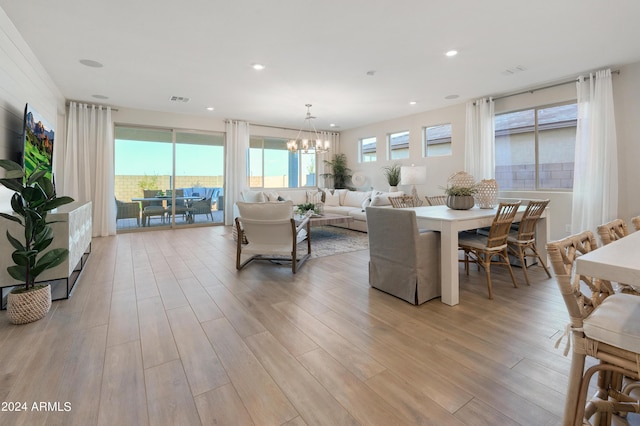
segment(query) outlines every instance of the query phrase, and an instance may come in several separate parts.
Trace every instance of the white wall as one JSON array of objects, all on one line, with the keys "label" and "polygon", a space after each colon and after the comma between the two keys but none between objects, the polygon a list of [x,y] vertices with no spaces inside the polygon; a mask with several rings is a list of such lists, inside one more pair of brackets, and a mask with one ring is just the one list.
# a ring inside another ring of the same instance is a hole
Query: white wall
[{"label": "white wall", "polygon": [[64,134],[64,98],[49,76],[25,42],[3,10],[0,7],[0,158],[6,159],[17,160],[18,153],[22,151],[23,142],[22,138],[23,116],[26,102],[30,104],[50,123],[56,128],[55,141],[60,141]]},{"label": "white wall", "polygon": [[[361,173],[368,178],[362,189],[375,188],[383,191],[388,187],[381,169],[395,161],[386,160],[386,134],[402,130],[410,130],[410,158],[398,161],[403,164],[423,164],[427,167],[428,183],[417,187],[420,196],[441,193],[448,176],[464,168],[465,112],[465,104],[460,104],[449,107],[373,124],[350,130],[341,133],[341,148],[348,158],[348,165],[354,172]],[[640,100],[637,96],[640,91],[640,62],[620,68],[620,75],[614,74],[613,81],[618,143],[620,191],[618,215],[630,224],[630,218],[640,214],[640,191],[637,185],[640,180],[640,168],[637,163],[640,156]],[[575,83],[496,100],[495,112],[499,113],[529,108],[535,106],[565,102],[577,99]],[[558,239],[568,235],[566,226],[570,224],[572,196],[571,192],[553,191],[517,192],[500,192],[502,198],[549,198],[551,211],[551,239]],[[452,122],[452,157],[422,158],[422,127]],[[377,161],[372,163],[358,163],[358,139],[377,136]],[[405,191],[410,191],[410,187],[399,187]]]}]

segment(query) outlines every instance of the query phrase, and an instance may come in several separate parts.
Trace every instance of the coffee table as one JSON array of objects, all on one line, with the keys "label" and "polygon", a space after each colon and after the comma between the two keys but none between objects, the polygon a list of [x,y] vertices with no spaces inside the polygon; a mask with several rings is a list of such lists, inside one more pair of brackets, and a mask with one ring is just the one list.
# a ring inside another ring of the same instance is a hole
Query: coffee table
[{"label": "coffee table", "polygon": [[310,221],[310,226],[314,227],[315,226],[333,225],[340,224],[350,224],[354,219],[350,216],[340,215],[336,214],[326,213],[322,215],[311,216]]}]

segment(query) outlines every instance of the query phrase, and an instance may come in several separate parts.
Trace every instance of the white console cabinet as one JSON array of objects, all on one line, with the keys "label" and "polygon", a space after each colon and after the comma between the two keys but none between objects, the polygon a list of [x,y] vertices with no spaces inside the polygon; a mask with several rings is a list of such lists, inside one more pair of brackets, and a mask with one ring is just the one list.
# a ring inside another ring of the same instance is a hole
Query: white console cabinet
[{"label": "white console cabinet", "polygon": [[[44,272],[36,278],[38,282],[52,282],[52,296],[53,300],[68,298],[91,250],[92,224],[92,206],[91,202],[84,203],[75,202],[62,206],[47,214],[48,222],[58,221],[51,225],[54,233],[54,240],[47,250],[54,248],[65,248],[69,249],[69,255],[65,262]],[[21,241],[24,228],[18,224],[5,219],[0,218],[0,287],[3,307],[6,296],[11,288],[21,283],[10,276],[7,271],[7,267],[13,265],[11,255],[13,248],[6,239],[7,229],[15,237]]]}]

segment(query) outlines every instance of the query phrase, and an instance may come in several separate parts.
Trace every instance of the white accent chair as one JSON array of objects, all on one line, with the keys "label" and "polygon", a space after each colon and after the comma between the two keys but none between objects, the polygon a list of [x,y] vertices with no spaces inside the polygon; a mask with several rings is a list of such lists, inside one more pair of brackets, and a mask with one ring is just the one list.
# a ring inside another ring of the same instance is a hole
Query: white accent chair
[{"label": "white accent chair", "polygon": [[369,268],[369,283],[371,287],[381,290],[417,306],[441,295],[440,258],[440,233],[433,231],[418,231],[415,210],[393,209],[378,207],[366,207],[370,255]]},{"label": "white accent chair", "polygon": [[[277,203],[253,203],[237,202],[239,216],[235,220],[235,226],[238,234],[237,247],[236,269],[240,270],[253,260],[268,260],[291,261],[292,272],[295,274],[302,264],[310,257],[311,251],[310,222],[309,223],[310,212],[297,223],[293,216],[293,205],[291,201]],[[301,256],[298,252],[298,245],[307,238],[307,253]],[[247,255],[251,257],[242,262],[242,257]],[[246,235],[247,244],[242,243]]]}]

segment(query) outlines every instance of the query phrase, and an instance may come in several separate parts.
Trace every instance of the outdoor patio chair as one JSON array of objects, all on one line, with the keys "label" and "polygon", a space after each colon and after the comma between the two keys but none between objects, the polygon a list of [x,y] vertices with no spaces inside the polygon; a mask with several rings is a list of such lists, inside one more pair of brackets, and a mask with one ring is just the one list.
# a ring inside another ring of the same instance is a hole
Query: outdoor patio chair
[{"label": "outdoor patio chair", "polygon": [[511,225],[520,205],[520,201],[511,203],[500,203],[493,221],[487,236],[480,234],[460,233],[458,243],[459,249],[464,250],[464,257],[465,271],[468,276],[469,272],[469,263],[475,263],[480,267],[485,270],[488,289],[489,299],[493,299],[491,275],[490,270],[491,265],[507,265],[514,287],[518,286],[510,264],[508,254],[507,241]]},{"label": "outdoor patio chair", "polygon": [[190,217],[191,222],[195,222],[195,215],[201,214],[208,215],[213,222],[212,205],[212,198],[210,197],[205,199],[193,202],[188,209],[188,213]]},{"label": "outdoor patio chair", "polygon": [[[149,200],[142,202],[143,209],[142,212],[142,222],[143,226],[150,226],[151,222],[151,218],[156,216],[160,217],[162,224],[165,221],[166,209],[163,207],[162,200]],[[143,190],[144,198],[154,198],[158,191],[156,190]]]},{"label": "outdoor patio chair", "polygon": [[140,214],[141,210],[139,202],[127,202],[121,201],[116,199],[116,220],[132,218],[136,219],[137,225],[140,226]]},{"label": "outdoor patio chair", "polygon": [[415,210],[403,210],[378,207],[366,207],[370,257],[369,264],[369,282],[370,286],[404,300],[414,305],[418,305],[441,295],[440,258],[440,233],[433,231],[419,231],[417,225],[416,214]]},{"label": "outdoor patio chair", "polygon": [[[292,270],[294,274],[310,256],[311,250],[310,221],[310,212],[297,223],[293,216],[293,204],[290,200],[280,203],[253,203],[237,202],[239,216],[235,220],[235,224],[238,235],[237,244],[236,269],[240,270],[249,263],[255,260],[290,261]],[[307,253],[301,256],[298,252],[298,245],[306,238],[307,240]],[[246,245],[242,241],[245,234],[248,241]],[[242,262],[242,257],[247,255],[251,257]]]},{"label": "outdoor patio chair", "polygon": [[[175,216],[183,215],[182,216],[185,221],[187,218],[188,208],[184,200],[177,200],[176,198],[175,204]],[[166,207],[167,216],[170,218],[174,211],[172,201],[169,197],[167,208]],[[175,198],[184,197],[184,189],[175,189]],[[167,194],[170,194],[170,191],[167,191]]]},{"label": "outdoor patio chair", "polygon": [[[564,335],[568,338],[565,355],[572,349],[572,357],[565,403],[563,425],[577,425],[589,424],[589,418],[594,417],[593,424],[610,424],[614,413],[640,412],[640,402],[629,396],[630,391],[638,385],[634,382],[629,383],[628,379],[635,381],[640,380],[640,296],[619,293],[615,294],[609,281],[574,274],[574,265],[576,258],[598,248],[592,231],[585,231],[547,244],[547,249],[560,291],[569,314],[570,320]],[[592,376],[598,372],[597,390],[594,396],[587,402],[587,396]],[[595,358],[596,363],[590,362],[590,367],[585,369],[586,356]]]}]

